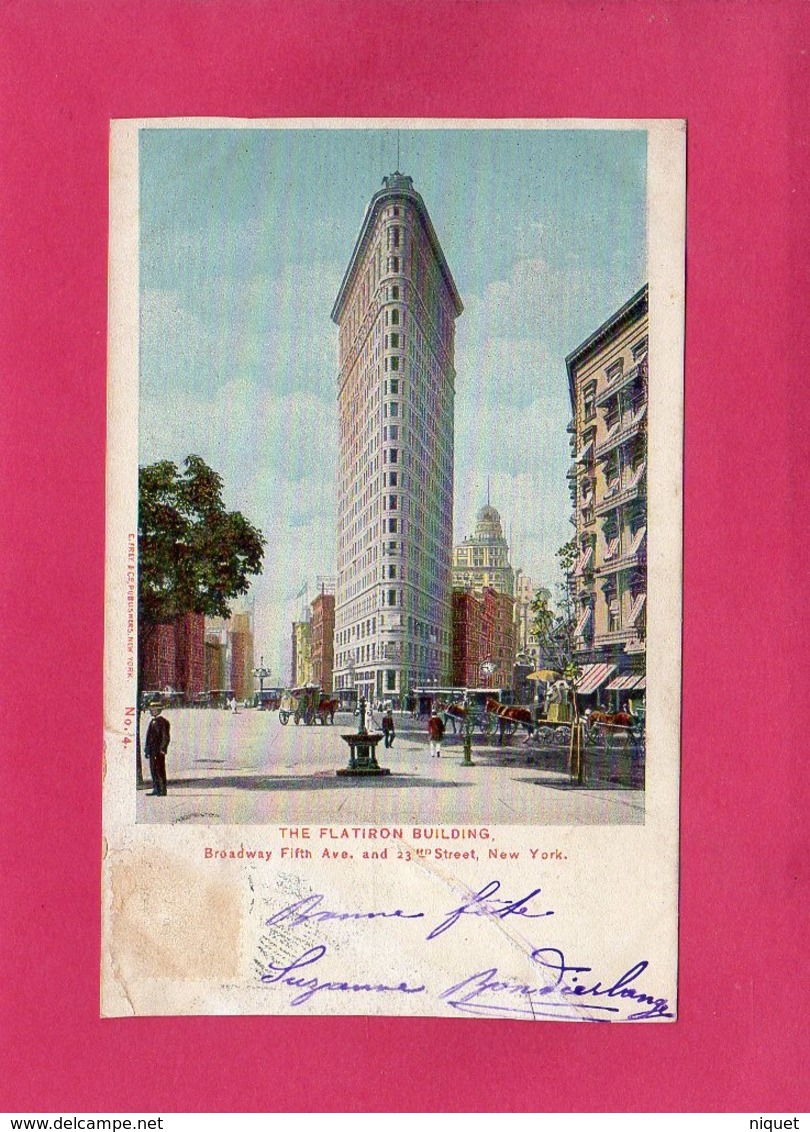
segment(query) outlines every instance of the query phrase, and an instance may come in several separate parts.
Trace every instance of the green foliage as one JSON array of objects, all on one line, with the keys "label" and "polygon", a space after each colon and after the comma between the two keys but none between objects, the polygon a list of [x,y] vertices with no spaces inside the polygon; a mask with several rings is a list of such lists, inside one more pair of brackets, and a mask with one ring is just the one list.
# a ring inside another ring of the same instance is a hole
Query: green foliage
[{"label": "green foliage", "polygon": [[162,461],[139,468],[139,626],[142,630],[155,625],[171,622],[189,611],[227,618],[232,599],[248,591],[250,576],[260,573],[266,539],[240,512],[226,512],[222,500],[222,478],[199,457],[192,455],[186,458],[182,472],[172,461]]},{"label": "green foliage", "polygon": [[574,647],[575,609],[573,590],[573,576],[577,555],[576,539],[572,538],[557,550],[556,556],[560,565],[562,579],[557,588],[558,592],[556,608],[551,607],[546,591],[538,590],[531,604],[533,616],[531,632],[538,642],[541,667],[547,665],[558,671],[572,684],[576,681],[578,670]]}]

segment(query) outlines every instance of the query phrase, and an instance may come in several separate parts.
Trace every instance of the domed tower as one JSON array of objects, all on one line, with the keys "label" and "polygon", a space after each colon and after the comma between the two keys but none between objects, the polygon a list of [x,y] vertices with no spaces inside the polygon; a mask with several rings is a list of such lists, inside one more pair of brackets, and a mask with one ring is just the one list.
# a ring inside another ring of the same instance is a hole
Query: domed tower
[{"label": "domed tower", "polygon": [[509,560],[509,545],[503,534],[501,517],[497,509],[488,502],[479,509],[476,519],[475,532],[454,548],[453,569],[453,587],[479,593],[488,586],[500,593],[514,597],[514,572]]}]

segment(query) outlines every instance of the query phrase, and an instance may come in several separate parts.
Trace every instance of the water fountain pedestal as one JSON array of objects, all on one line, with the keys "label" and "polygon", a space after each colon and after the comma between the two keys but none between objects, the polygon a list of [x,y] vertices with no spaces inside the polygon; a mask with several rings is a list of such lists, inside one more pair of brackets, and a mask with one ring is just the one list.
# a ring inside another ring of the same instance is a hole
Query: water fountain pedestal
[{"label": "water fountain pedestal", "polygon": [[366,726],[366,698],[361,698],[359,706],[360,712],[360,723],[357,733],[345,734],[340,737],[349,745],[350,753],[348,766],[337,771],[337,776],[377,776],[390,774],[390,770],[379,765],[376,756],[376,747],[383,737],[382,733],[368,733]]}]

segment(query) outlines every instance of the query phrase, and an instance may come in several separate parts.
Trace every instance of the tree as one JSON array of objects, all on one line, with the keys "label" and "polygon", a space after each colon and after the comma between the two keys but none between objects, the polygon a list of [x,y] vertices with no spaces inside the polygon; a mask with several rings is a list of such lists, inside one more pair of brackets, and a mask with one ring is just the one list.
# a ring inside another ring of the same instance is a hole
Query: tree
[{"label": "tree", "polygon": [[576,656],[574,634],[576,623],[576,609],[574,589],[574,570],[577,553],[576,539],[572,538],[556,552],[562,577],[557,586],[556,610],[551,607],[546,591],[538,590],[531,604],[533,616],[531,632],[538,642],[541,663],[553,668],[574,686],[579,672]]},{"label": "tree", "polygon": [[[172,461],[162,461],[139,468],[139,501],[138,546],[139,556],[138,623],[139,649],[137,697],[139,718],[147,646],[158,625],[172,624],[189,612],[228,618],[233,599],[249,590],[249,578],[261,571],[265,542],[263,534],[238,511],[226,512],[222,499],[223,480],[198,455],[187,456],[182,472]],[[138,733],[136,772],[142,782],[140,738]]]}]

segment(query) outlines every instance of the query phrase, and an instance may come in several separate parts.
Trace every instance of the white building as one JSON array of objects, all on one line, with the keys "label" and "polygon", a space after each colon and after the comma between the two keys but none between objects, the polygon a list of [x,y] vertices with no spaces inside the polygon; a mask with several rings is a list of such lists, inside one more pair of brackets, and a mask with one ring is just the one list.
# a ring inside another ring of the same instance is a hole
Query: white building
[{"label": "white building", "polygon": [[335,689],[378,698],[404,696],[415,686],[447,682],[451,668],[451,574],[455,375],[454,362],[454,323],[464,309],[422,198],[413,188],[412,179],[397,172],[383,179],[383,187],[372,197],[332,312],[339,329],[339,382],[338,566],[335,631]]}]

